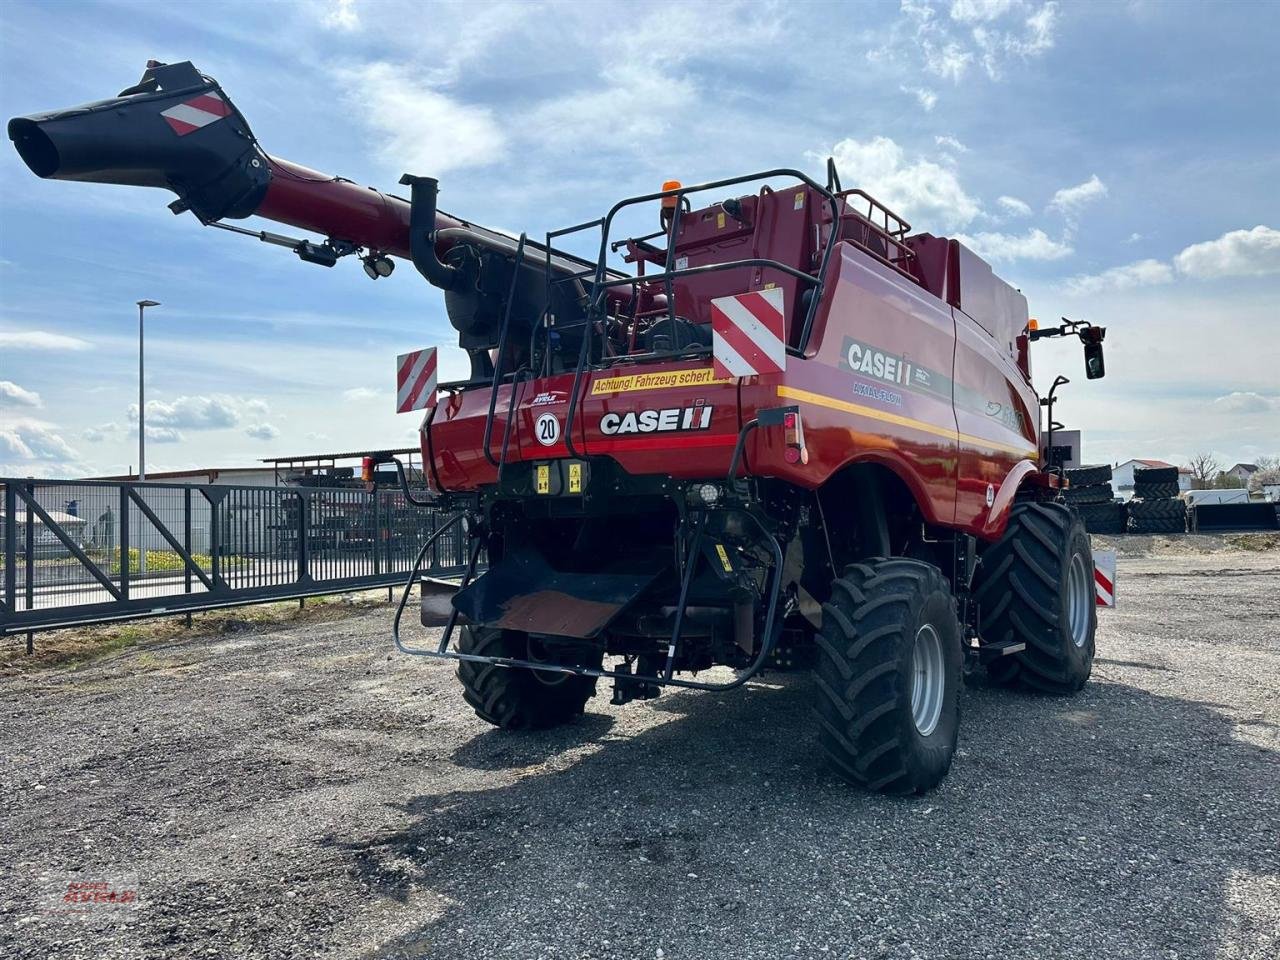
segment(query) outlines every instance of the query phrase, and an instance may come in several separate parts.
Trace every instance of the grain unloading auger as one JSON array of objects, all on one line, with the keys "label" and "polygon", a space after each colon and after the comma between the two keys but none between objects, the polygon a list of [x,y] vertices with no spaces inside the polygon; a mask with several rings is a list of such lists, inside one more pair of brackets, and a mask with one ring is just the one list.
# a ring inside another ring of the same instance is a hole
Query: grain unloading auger
[{"label": "grain unloading auger", "polygon": [[[457,661],[464,694],[480,717],[504,729],[555,725],[580,715],[601,677],[613,682],[614,704],[654,696],[665,686],[727,691],[772,666],[813,660],[820,746],[838,775],[876,790],[907,792],[930,788],[948,771],[957,744],[960,664],[966,654],[986,664],[996,680],[1063,694],[1078,691],[1091,673],[1096,623],[1088,534],[1061,496],[1060,475],[1044,468],[1040,419],[1054,397],[1040,399],[1031,383],[1031,344],[1046,336],[1077,336],[1085,343],[1087,376],[1102,376],[1102,329],[1078,322],[1037,330],[1023,296],[959,241],[918,231],[861,190],[842,190],[832,163],[824,185],[795,169],[778,169],[618,200],[603,217],[547,234],[542,245],[489,230],[437,210],[435,180],[406,176],[407,201],[268,156],[217,83],[182,63],[149,66],[141,82],[112,100],[9,122],[9,135],[32,170],[41,177],[161,187],[177,193],[174,210],[293,249],[303,260],[328,265],[355,255],[374,279],[390,272],[391,257],[407,257],[444,295],[450,321],[472,362],[468,380],[434,387],[429,359],[407,360],[398,373],[431,405],[419,431],[429,485],[471,539],[470,563],[435,648],[409,648],[394,627],[401,651]],[[612,230],[634,207],[655,207],[659,230],[613,241]],[[318,241],[295,239],[227,223],[252,214],[322,236]],[[551,249],[565,236],[597,233],[600,253],[590,261]],[[608,266],[611,255],[634,267],[629,275]],[[440,623],[424,599],[423,624]]]},{"label": "grain unloading auger", "polygon": [[[507,299],[518,240],[437,210],[437,180],[405,174],[400,182],[411,190],[408,200],[266,154],[246,120],[216,80],[200,73],[190,62],[163,64],[151,61],[139,82],[111,99],[9,120],[8,135],[30,170],[41,178],[162,188],[178,196],[169,206],[174,213],[192,212],[203,224],[240,232],[292,250],[304,261],[330,267],[347,255],[359,258],[371,279],[390,275],[394,257],[410,259],[431,283],[444,290],[464,348],[472,354],[477,376],[490,374],[478,344],[492,339],[486,328],[498,324],[499,303]],[[591,264],[527,241],[524,258],[539,260],[516,287],[516,297],[541,295],[543,266],[560,275],[583,271]],[[320,235],[319,242],[244,228],[228,222],[254,216]]]}]

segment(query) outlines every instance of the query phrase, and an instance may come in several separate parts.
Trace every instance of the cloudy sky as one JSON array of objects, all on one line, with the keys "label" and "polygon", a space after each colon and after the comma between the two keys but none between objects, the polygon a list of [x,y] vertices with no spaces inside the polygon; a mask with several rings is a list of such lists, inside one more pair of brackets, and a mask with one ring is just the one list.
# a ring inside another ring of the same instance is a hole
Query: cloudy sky
[{"label": "cloudy sky", "polygon": [[[1042,388],[1059,372],[1071,377],[1058,415],[1086,432],[1085,457],[1096,461],[1155,456],[1177,462],[1208,449],[1229,463],[1280,449],[1280,4],[959,0],[826,5],[818,3],[437,4],[342,0],[215,4],[6,2],[0,6],[0,112],[6,117],[108,97],[137,80],[147,59],[189,60],[223,84],[270,153],[392,191],[403,171],[441,176],[443,208],[503,229],[539,232],[599,216],[613,200],[676,177],[687,183],[784,165],[821,173],[826,155],[835,155],[845,184],[868,188],[922,229],[962,237],[1028,294],[1035,317],[1083,317],[1108,326],[1108,379],[1086,383],[1077,346],[1040,344],[1033,363]],[[161,192],[35,180],[10,149],[0,150],[0,474],[49,475],[123,472],[136,462],[136,299],[162,301],[148,316],[148,469],[247,465],[267,455],[414,443],[415,417],[392,414],[394,355],[451,339],[440,296],[406,265],[374,286],[353,261],[328,270],[167,212]]]}]

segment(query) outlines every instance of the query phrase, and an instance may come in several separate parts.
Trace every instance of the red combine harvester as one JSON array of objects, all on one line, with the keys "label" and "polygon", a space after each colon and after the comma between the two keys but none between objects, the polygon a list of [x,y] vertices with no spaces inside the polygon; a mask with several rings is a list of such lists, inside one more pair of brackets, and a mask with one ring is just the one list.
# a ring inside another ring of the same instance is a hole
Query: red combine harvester
[{"label": "red combine harvester", "polygon": [[[861,190],[842,190],[833,163],[823,184],[796,170],[781,169],[624,199],[600,219],[547,234],[543,244],[485,229],[437,210],[435,179],[404,176],[408,201],[267,156],[219,85],[185,63],[149,65],[141,81],[112,100],[10,121],[8,133],[28,166],[40,177],[163,187],[177,194],[172,210],[294,250],[303,260],[328,266],[354,255],[373,279],[391,273],[391,256],[406,258],[444,294],[449,317],[471,362],[468,380],[432,387],[429,354],[420,358],[405,392],[420,388],[428,404],[420,440],[434,498],[472,538],[471,564],[435,648],[410,648],[394,629],[401,651],[456,660],[464,694],[481,718],[507,730],[550,726],[579,716],[601,677],[612,680],[614,704],[656,696],[663,686],[727,691],[770,667],[812,664],[820,748],[838,774],[867,788],[900,793],[929,789],[945,776],[956,748],[963,658],[982,662],[997,680],[1064,695],[1080,689],[1091,672],[1096,624],[1090,539],[1041,460],[1040,407],[1048,405],[1031,386],[1029,344],[1042,336],[1077,335],[1084,343],[1088,377],[1103,376],[1102,328],[1073,322],[1037,331],[1022,296],[958,241],[919,232]],[[253,214],[325,236],[321,243],[247,230],[224,222]],[[614,222],[639,204],[654,208],[656,231],[615,241]],[[552,248],[559,238],[584,232],[599,240],[594,261]]]}]

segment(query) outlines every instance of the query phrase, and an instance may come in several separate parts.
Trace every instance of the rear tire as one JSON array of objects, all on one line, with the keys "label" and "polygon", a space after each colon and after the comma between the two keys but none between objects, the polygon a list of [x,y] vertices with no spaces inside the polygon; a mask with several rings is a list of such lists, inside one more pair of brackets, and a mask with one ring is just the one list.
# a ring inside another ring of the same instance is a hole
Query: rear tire
[{"label": "rear tire", "polygon": [[1113,476],[1111,467],[1108,463],[1101,465],[1093,465],[1067,469],[1065,475],[1072,487],[1082,487],[1098,485],[1110,482]]},{"label": "rear tire", "polygon": [[[596,678],[466,661],[460,661],[457,673],[463,687],[464,697],[480,718],[504,730],[543,729],[567,723],[583,713],[586,702],[595,694]],[[529,636],[523,632],[483,627],[463,626],[458,646],[458,652],[487,656],[530,659]],[[591,666],[599,667],[598,658]]]},{"label": "rear tire", "polygon": [[1114,493],[1110,482],[1096,485],[1077,487],[1073,485],[1064,491],[1064,498],[1068,503],[1079,504],[1087,504],[1110,503],[1114,498]]},{"label": "rear tire", "polygon": [[962,652],[959,626],[949,586],[937,567],[911,559],[877,559],[849,566],[833,584],[831,600],[823,607],[823,626],[817,637],[815,680],[819,693],[816,704],[820,747],[833,771],[847,781],[874,791],[899,794],[927,791],[938,784],[949,770],[958,739]]},{"label": "rear tire", "polygon": [[1186,503],[1180,499],[1165,499],[1143,500],[1134,499],[1129,502],[1129,514],[1133,531],[1137,533],[1181,533],[1186,531]]},{"label": "rear tire", "polygon": [[1102,504],[1082,504],[1076,509],[1089,534],[1123,534],[1127,527],[1127,510],[1125,504],[1109,502]]},{"label": "rear tire", "polygon": [[1160,483],[1178,483],[1179,472],[1177,467],[1164,467],[1152,468],[1136,468],[1133,475],[1135,484]]},{"label": "rear tire", "polygon": [[1174,482],[1141,482],[1135,484],[1134,497],[1145,500],[1170,499],[1178,497],[1180,491],[1178,484],[1175,480]]},{"label": "rear tire", "polygon": [[1071,694],[1082,688],[1090,675],[1095,649],[1096,614],[1093,563],[1088,535],[1076,512],[1058,503],[1016,503],[1004,535],[983,552],[975,598],[979,604],[982,641],[989,643],[1018,640],[1026,644],[1025,651],[999,658],[988,671],[994,680],[1052,693]]}]

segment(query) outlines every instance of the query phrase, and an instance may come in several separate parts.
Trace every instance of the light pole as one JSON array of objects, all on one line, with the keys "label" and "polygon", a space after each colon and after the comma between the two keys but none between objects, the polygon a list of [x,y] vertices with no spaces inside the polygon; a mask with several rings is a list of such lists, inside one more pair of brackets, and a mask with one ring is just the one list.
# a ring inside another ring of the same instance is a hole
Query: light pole
[{"label": "light pole", "polygon": [[[141,300],[137,302],[138,310],[139,350],[139,384],[138,388],[139,404],[139,465],[138,478],[140,482],[145,480],[145,436],[144,353],[144,312],[147,307],[160,306],[159,302],[151,300]],[[139,542],[140,573],[146,573],[146,545]],[[127,564],[129,559],[123,556],[122,563]]]}]

